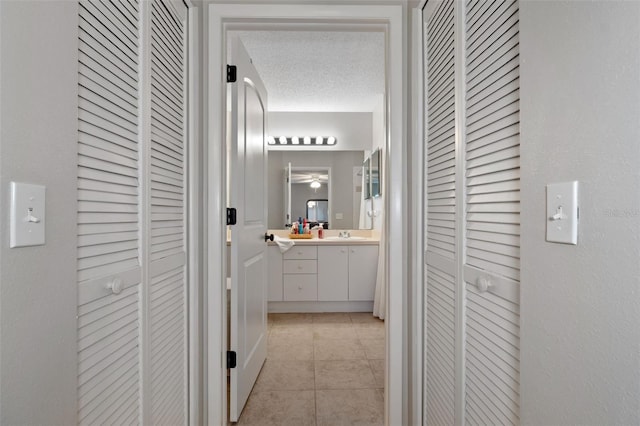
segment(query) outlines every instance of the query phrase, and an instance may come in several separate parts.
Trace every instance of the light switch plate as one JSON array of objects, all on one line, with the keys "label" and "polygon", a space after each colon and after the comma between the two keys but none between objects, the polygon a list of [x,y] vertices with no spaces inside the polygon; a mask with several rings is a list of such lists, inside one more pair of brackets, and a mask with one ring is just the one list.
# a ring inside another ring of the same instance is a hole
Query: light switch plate
[{"label": "light switch plate", "polygon": [[546,241],[552,242],[577,245],[578,235],[578,221],[579,217],[578,198],[578,181],[556,183],[547,185],[546,228]]},{"label": "light switch plate", "polygon": [[10,218],[10,248],[40,245],[45,244],[45,199],[46,187],[44,186],[15,182],[11,182],[10,195],[11,193]]}]

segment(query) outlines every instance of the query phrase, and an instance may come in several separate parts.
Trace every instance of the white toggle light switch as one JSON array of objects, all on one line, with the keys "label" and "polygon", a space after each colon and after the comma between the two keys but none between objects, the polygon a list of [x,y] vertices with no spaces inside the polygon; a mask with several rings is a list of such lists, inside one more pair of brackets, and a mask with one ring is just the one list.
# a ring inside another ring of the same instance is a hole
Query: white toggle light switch
[{"label": "white toggle light switch", "polygon": [[13,182],[11,182],[10,231],[10,248],[28,246],[41,245],[45,244],[45,194],[46,190],[45,186]]},{"label": "white toggle light switch", "polygon": [[555,242],[569,244],[577,244],[578,229],[578,181],[556,183],[547,185],[546,232],[546,240],[549,242]]}]

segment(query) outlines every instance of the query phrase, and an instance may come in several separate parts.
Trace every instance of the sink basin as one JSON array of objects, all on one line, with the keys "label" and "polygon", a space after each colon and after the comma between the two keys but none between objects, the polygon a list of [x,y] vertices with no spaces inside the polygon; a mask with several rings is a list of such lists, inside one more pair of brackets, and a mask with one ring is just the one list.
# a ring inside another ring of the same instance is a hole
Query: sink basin
[{"label": "sink basin", "polygon": [[334,236],[330,236],[332,237],[326,237],[323,239],[328,240],[334,240],[332,241],[341,240],[365,240],[368,238],[356,236],[344,237]]}]

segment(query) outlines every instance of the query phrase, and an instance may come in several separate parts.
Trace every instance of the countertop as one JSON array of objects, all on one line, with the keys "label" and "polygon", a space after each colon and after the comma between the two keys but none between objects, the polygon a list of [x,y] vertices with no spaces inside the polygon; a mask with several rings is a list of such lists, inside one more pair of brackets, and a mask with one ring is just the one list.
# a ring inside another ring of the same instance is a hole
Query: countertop
[{"label": "countertop", "polygon": [[[368,237],[361,237],[357,238],[337,238],[321,239],[317,238],[307,239],[293,239],[296,245],[301,245],[299,246],[308,245],[378,245],[380,241],[376,238]],[[269,245],[276,245],[276,242],[269,242]],[[288,241],[292,241],[287,238],[282,238]]]},{"label": "countertop", "polygon": [[[317,238],[317,234],[313,233],[314,237],[310,239],[293,239],[296,245],[304,246],[305,245],[379,245],[379,233],[375,230],[348,230],[353,238],[339,238],[338,236],[341,230],[325,230],[324,233],[325,238],[321,239]],[[288,237],[289,232],[284,230],[270,230],[267,232],[278,236],[283,239],[290,240]],[[228,231],[227,240],[227,245],[230,245],[231,241],[231,233]],[[268,245],[276,245],[276,242],[269,242]]]}]

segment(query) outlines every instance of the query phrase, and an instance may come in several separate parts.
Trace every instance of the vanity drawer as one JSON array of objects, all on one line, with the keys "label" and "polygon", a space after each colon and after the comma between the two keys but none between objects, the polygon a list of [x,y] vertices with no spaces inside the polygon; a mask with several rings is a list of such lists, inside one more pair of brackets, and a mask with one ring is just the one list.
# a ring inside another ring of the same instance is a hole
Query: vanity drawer
[{"label": "vanity drawer", "polygon": [[317,259],[317,246],[294,246],[283,254],[283,258],[286,260],[309,259]]},{"label": "vanity drawer", "polygon": [[284,275],[284,301],[317,301],[317,274],[290,274],[288,275]]},{"label": "vanity drawer", "polygon": [[283,265],[283,272],[286,274],[317,274],[317,260],[284,260]]}]

